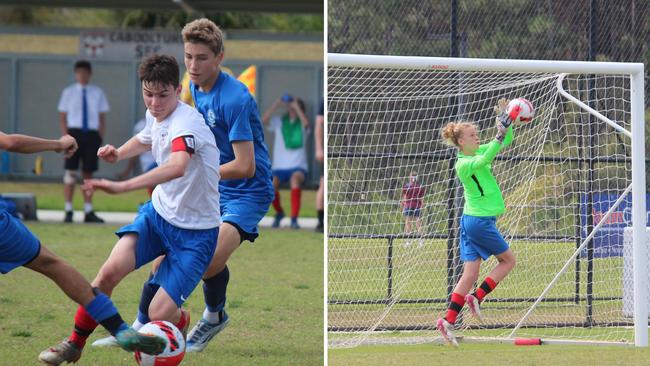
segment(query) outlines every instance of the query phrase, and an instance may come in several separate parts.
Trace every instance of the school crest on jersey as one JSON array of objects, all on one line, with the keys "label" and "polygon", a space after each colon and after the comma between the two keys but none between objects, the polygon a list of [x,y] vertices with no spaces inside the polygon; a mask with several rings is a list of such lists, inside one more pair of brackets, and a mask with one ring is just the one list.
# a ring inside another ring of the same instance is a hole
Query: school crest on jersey
[{"label": "school crest on jersey", "polygon": [[211,109],[210,108],[207,112],[207,122],[210,127],[213,128],[216,126],[216,116],[213,110]]}]

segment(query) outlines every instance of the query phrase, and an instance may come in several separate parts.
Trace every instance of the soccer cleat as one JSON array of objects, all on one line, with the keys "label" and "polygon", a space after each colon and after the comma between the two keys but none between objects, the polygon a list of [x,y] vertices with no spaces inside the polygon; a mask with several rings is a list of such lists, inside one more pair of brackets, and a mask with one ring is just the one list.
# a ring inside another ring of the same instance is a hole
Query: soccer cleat
[{"label": "soccer cleat", "polygon": [[298,223],[297,218],[291,218],[291,222],[290,227],[292,229],[300,229],[300,227]]},{"label": "soccer cleat", "polygon": [[73,221],[73,211],[65,211],[64,223],[72,223]]},{"label": "soccer cleat", "polygon": [[39,360],[51,366],[57,366],[65,362],[70,363],[74,363],[78,361],[81,356],[82,350],[69,340],[67,339],[57,345],[49,348],[41,352],[39,356]]},{"label": "soccer cleat", "polygon": [[114,336],[107,336],[109,337],[102,338],[97,340],[92,343],[92,346],[99,347],[120,347],[120,346]]},{"label": "soccer cleat", "polygon": [[454,347],[458,347],[458,343],[455,336],[453,332],[453,325],[443,318],[439,318],[437,322],[437,328],[440,332],[446,342]]},{"label": "soccer cleat", "polygon": [[97,216],[94,212],[95,211],[89,211],[89,212],[85,214],[84,222],[87,223],[104,223],[104,220]]},{"label": "soccer cleat", "polygon": [[115,337],[117,344],[123,349],[130,352],[139,351],[146,354],[155,355],[162,353],[167,345],[166,340],[157,336],[149,334],[143,334],[130,327],[117,333]]},{"label": "soccer cleat", "polygon": [[204,319],[202,319],[193,327],[188,336],[186,351],[189,352],[201,352],[213,338],[227,326],[229,322],[229,318],[226,312],[223,310],[220,323],[214,324],[210,323]]},{"label": "soccer cleat", "polygon": [[479,322],[483,322],[483,319],[481,314],[480,305],[478,300],[474,295],[470,294],[469,294],[465,296],[465,301],[472,314]]},{"label": "soccer cleat", "polygon": [[279,228],[281,220],[285,217],[284,212],[279,212],[277,213],[276,214],[274,220],[272,224],[272,228]]}]

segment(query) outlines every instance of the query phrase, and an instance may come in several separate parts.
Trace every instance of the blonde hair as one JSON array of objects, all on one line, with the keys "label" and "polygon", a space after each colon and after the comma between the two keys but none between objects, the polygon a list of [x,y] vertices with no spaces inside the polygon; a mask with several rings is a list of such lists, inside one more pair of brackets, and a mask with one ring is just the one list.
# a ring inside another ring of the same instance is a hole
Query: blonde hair
[{"label": "blonde hair", "polygon": [[185,25],[182,31],[183,42],[187,43],[187,42],[195,44],[204,44],[216,55],[220,54],[224,49],[223,40],[224,36],[222,31],[215,23],[210,20],[205,18],[201,18],[193,21]]},{"label": "blonde hair", "polygon": [[449,122],[442,128],[441,133],[442,138],[446,144],[452,146],[459,147],[458,139],[460,138],[463,130],[469,127],[476,127],[474,123],[470,122],[463,121],[461,122]]}]

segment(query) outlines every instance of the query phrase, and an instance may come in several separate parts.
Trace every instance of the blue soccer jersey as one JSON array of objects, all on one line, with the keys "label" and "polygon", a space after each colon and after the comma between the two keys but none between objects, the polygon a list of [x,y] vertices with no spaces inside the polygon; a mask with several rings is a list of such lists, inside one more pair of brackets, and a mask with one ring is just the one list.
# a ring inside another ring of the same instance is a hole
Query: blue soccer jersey
[{"label": "blue soccer jersey", "polygon": [[194,83],[190,82],[190,90],[197,109],[204,117],[206,123],[212,131],[216,140],[216,144],[220,151],[220,166],[235,159],[232,143],[238,141],[253,141],[256,168],[254,177],[246,179],[221,180],[219,186],[223,198],[236,197],[240,195],[254,195],[262,197],[273,197],[274,191],[272,184],[271,167],[268,149],[264,141],[264,133],[256,102],[244,84],[224,72],[220,72],[219,76],[211,90],[207,93],[200,91]]}]

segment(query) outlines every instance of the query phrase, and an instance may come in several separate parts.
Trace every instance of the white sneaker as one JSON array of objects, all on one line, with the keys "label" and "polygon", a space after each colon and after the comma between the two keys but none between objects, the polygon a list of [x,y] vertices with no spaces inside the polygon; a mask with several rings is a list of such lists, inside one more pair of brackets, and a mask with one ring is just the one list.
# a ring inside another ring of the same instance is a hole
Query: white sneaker
[{"label": "white sneaker", "polygon": [[455,336],[453,332],[453,325],[443,318],[439,318],[437,322],[437,328],[440,332],[446,342],[455,347],[458,347],[458,343]]},{"label": "white sneaker", "polygon": [[224,311],[220,322],[216,324],[209,323],[207,320],[202,319],[195,325],[187,336],[186,351],[189,352],[201,352],[213,338],[227,326],[229,322],[229,318],[226,312]]},{"label": "white sneaker", "polygon": [[469,294],[465,296],[465,301],[472,314],[479,322],[483,322],[483,320],[478,299],[473,295]]},{"label": "white sneaker", "polygon": [[92,343],[92,346],[99,347],[120,347],[115,337],[111,336],[110,336],[96,340]]}]

